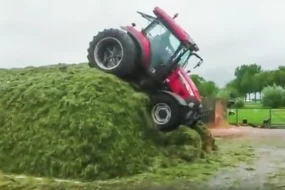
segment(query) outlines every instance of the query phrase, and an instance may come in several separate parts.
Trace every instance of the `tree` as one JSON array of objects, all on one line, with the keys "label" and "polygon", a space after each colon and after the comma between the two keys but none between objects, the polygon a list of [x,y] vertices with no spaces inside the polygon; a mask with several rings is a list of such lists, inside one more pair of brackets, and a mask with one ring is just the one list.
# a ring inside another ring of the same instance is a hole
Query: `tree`
[{"label": "tree", "polygon": [[227,83],[225,88],[226,88],[229,93],[230,97],[230,98],[234,99],[240,97],[240,95],[237,89],[237,81],[238,80],[234,79],[232,80]]},{"label": "tree", "polygon": [[207,82],[203,82],[202,85],[202,94],[203,92],[202,96],[208,97],[212,97],[215,96],[218,90],[218,88],[214,82],[212,81],[205,81]]},{"label": "tree", "polygon": [[227,88],[223,88],[219,90],[216,96],[217,97],[222,99],[227,100],[231,99],[230,92]]},{"label": "tree", "polygon": [[252,91],[251,76],[251,75],[248,71],[246,72],[245,72],[240,81],[240,90],[243,95],[245,95],[245,99],[247,94],[247,93],[251,93]]},{"label": "tree", "polygon": [[263,77],[262,75],[262,71],[261,73],[257,73],[252,76],[251,80],[252,86],[252,90],[254,94],[254,99],[256,102],[256,97],[257,93],[262,91],[262,88],[265,86],[262,86]]},{"label": "tree", "polygon": [[234,73],[236,78],[240,79],[247,71],[250,74],[260,73],[262,70],[261,66],[256,64],[250,64],[248,65],[242,65],[238,67],[235,69],[235,73]]},{"label": "tree", "polygon": [[285,68],[284,66],[280,66],[277,70],[273,71],[274,72],[273,76],[274,74],[274,80],[275,84],[280,86],[285,87]]},{"label": "tree", "polygon": [[192,74],[194,75],[191,75],[191,77],[193,81],[196,85],[199,90],[200,94],[205,97],[215,96],[218,90],[218,88],[216,84],[212,81],[208,81],[196,74]]},{"label": "tree", "polygon": [[199,76],[200,75],[194,74],[192,74],[191,77],[193,81],[196,85],[197,87],[200,86],[204,81],[205,83],[205,79],[204,78]]},{"label": "tree", "polygon": [[234,73],[236,78],[236,87],[239,93],[244,96],[246,97],[247,93],[251,93],[255,91],[255,87],[253,83],[251,82],[253,78],[254,75],[261,72],[262,70],[261,66],[256,64],[250,64],[248,65],[242,65],[236,68]]}]

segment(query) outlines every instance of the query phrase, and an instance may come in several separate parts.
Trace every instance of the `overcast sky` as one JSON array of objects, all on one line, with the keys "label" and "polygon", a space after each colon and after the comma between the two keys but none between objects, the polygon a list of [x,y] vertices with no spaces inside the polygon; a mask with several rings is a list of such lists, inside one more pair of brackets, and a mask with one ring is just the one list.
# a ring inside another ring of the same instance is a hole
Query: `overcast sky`
[{"label": "overcast sky", "polygon": [[62,63],[71,63],[86,62],[87,49],[92,37],[104,28],[117,27],[135,22],[140,29],[147,23],[135,12],[139,10],[151,14],[154,7],[159,6],[171,14],[179,13],[177,20],[193,38],[200,48],[199,54],[205,59],[204,65],[192,72],[200,74],[207,79],[211,79],[221,85],[233,78],[233,69],[242,64],[255,63],[260,64],[267,69],[275,68],[279,65],[285,64],[285,0],[279,0],[179,0],[131,0],[4,0],[0,0],[0,68],[35,66]]}]

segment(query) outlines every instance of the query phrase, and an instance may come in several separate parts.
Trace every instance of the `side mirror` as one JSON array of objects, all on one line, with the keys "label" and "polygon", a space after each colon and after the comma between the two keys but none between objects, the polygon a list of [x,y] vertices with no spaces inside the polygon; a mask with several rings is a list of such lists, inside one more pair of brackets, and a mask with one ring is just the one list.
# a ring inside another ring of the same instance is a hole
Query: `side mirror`
[{"label": "side mirror", "polygon": [[194,66],[194,69],[198,67],[203,63],[203,59],[197,54],[196,53],[192,53],[192,55],[193,55],[199,59],[201,60]]},{"label": "side mirror", "polygon": [[178,13],[176,13],[173,17],[172,19],[174,19],[178,17]]},{"label": "side mirror", "polygon": [[194,69],[198,67],[202,64],[203,61],[199,61],[194,67]]}]

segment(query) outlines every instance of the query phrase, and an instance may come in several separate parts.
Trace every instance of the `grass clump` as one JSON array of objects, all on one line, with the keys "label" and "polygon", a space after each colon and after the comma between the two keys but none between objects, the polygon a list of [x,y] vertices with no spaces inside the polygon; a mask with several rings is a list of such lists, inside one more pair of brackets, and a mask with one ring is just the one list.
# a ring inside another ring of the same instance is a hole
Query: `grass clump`
[{"label": "grass clump", "polygon": [[193,130],[183,128],[167,135],[157,132],[147,121],[144,107],[148,101],[146,96],[136,92],[126,83],[113,76],[89,68],[84,65],[56,65],[54,66],[6,70],[1,70],[0,89],[0,169],[6,173],[18,173],[39,176],[50,176],[60,178],[70,178],[86,180],[95,179],[106,179],[121,176],[128,176],[145,172],[155,171],[159,168],[165,168],[192,161],[200,155],[201,149],[201,140],[198,134]]}]

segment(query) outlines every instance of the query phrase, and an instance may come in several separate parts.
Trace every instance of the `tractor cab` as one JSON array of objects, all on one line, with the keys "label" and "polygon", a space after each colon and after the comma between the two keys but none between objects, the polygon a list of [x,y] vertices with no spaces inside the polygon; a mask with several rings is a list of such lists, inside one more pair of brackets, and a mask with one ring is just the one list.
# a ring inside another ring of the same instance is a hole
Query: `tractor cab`
[{"label": "tractor cab", "polygon": [[158,7],[155,7],[153,12],[158,17],[154,17],[141,12],[138,12],[141,16],[151,23],[143,29],[142,28],[142,33],[149,43],[150,49],[149,47],[150,57],[149,62],[147,70],[152,73],[157,82],[162,82],[167,85],[167,88],[184,99],[185,100],[189,100],[193,98],[200,102],[201,100],[198,89],[186,71],[186,67],[189,63],[189,59],[193,56],[197,57],[199,59],[198,63],[193,68],[199,67],[204,60],[198,55],[194,52],[200,51],[194,40],[173,20],[177,17],[177,13],[172,19],[168,14]]},{"label": "tractor cab", "polygon": [[177,14],[172,18],[159,7],[155,7],[153,12],[158,17],[154,17],[141,12],[138,12],[141,16],[151,23],[143,29],[142,32],[148,40],[150,45],[150,67],[154,73],[156,68],[160,65],[167,65],[170,70],[177,66],[184,68],[186,67],[191,56],[195,56],[200,59],[196,66],[199,66],[203,60],[194,52],[199,50],[198,46],[195,43],[192,39],[174,20],[178,15]]}]

